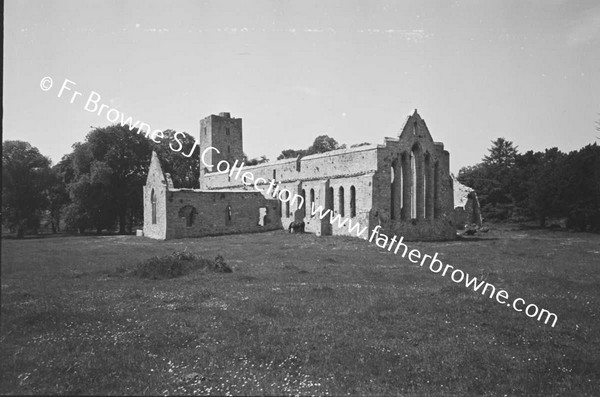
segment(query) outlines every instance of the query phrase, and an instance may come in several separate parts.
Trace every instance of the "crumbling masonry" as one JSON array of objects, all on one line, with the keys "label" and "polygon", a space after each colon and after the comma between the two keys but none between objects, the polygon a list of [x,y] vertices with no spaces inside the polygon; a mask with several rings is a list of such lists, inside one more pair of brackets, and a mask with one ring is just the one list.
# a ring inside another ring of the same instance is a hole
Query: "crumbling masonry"
[{"label": "crumbling masonry", "polygon": [[255,232],[287,228],[292,221],[304,220],[307,231],[319,235],[352,235],[347,227],[329,223],[329,216],[321,220],[317,215],[311,216],[312,204],[322,207],[371,229],[379,224],[386,234],[404,236],[405,240],[434,240],[453,239],[455,235],[453,221],[453,184],[449,171],[449,154],[442,143],[434,142],[424,121],[416,111],[407,118],[398,138],[386,138],[383,145],[370,145],[332,151],[296,159],[286,159],[243,168],[254,175],[254,180],[261,178],[268,182],[261,187],[266,191],[267,185],[273,180],[287,190],[304,198],[305,205],[300,208],[301,200],[283,202],[255,189],[253,185],[246,186],[241,179],[234,179],[229,174],[216,172],[216,166],[222,159],[233,165],[236,160],[242,162],[243,152],[242,120],[223,113],[206,117],[200,123],[199,139],[200,155],[209,147],[217,148],[220,153],[208,150],[203,161],[213,165],[212,172],[203,165],[200,174],[200,189],[175,189],[169,175],[163,172],[157,155],[153,153],[150,169],[144,191],[144,236],[161,239]]}]

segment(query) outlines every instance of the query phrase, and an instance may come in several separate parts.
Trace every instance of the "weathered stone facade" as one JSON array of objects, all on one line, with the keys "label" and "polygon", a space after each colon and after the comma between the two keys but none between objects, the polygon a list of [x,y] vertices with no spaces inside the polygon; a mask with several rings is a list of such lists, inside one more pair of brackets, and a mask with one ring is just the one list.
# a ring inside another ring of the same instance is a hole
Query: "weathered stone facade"
[{"label": "weathered stone facade", "polygon": [[451,174],[451,177],[453,181],[454,197],[454,223],[457,229],[463,229],[467,226],[473,225],[478,226],[482,226],[482,218],[480,206],[476,192],[471,188],[462,184]]},{"label": "weathered stone facade", "polygon": [[[339,227],[337,222],[331,223],[328,216],[321,220],[317,215],[311,216],[312,205],[321,206],[370,230],[379,224],[388,235],[396,234],[408,240],[437,240],[454,238],[455,230],[452,220],[453,206],[453,186],[449,171],[449,156],[442,143],[434,142],[424,121],[416,111],[406,121],[398,138],[386,138],[384,144],[363,146],[308,156],[298,159],[286,159],[243,168],[242,174],[249,171],[263,192],[258,192],[253,184],[245,185],[243,179],[216,171],[216,165],[223,160],[231,164],[242,161],[243,149],[241,119],[231,118],[228,112],[209,116],[201,121],[199,143],[201,156],[209,146],[220,151],[207,150],[203,159],[203,164],[214,165],[201,169],[200,190],[173,189],[168,175],[163,175],[158,159],[154,154],[147,183],[144,188],[145,216],[144,235],[156,238],[168,238],[202,236],[211,234],[238,233],[287,228],[293,220],[305,220],[306,231],[322,235],[356,235],[356,231],[350,232],[347,226]],[[275,183],[304,199],[304,207],[301,199],[283,203],[267,194],[268,186]],[[258,224],[259,213],[268,209],[268,223],[262,226]],[[189,213],[196,214],[198,221],[189,226]],[[152,203],[152,188],[157,196]],[[156,219],[153,224],[153,205]]]},{"label": "weathered stone facade", "polygon": [[153,153],[147,182],[144,188],[144,235],[151,238],[164,239],[212,235],[257,232],[277,229],[281,227],[281,222],[279,218],[279,200],[265,198],[261,193],[253,191],[216,190],[210,191],[205,191],[197,189],[175,189],[168,174],[163,173],[157,154]]}]

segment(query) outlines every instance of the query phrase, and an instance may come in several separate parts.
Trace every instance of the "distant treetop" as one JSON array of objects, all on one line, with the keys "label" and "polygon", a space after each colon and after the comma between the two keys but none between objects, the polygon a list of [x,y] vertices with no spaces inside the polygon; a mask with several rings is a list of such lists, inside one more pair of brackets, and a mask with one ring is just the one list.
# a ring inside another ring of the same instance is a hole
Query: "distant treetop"
[{"label": "distant treetop", "polygon": [[316,137],[312,145],[307,149],[303,149],[297,150],[291,149],[283,150],[277,158],[279,160],[289,158],[293,158],[302,157],[314,154],[323,153],[335,150],[347,148],[345,144],[340,145],[335,139],[326,135],[321,135]]}]

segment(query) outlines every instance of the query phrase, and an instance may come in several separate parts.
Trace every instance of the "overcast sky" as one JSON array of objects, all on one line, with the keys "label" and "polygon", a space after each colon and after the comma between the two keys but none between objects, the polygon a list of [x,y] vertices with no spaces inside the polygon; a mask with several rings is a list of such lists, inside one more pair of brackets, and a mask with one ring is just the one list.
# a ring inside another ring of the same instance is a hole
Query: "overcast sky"
[{"label": "overcast sky", "polygon": [[[450,155],[452,172],[480,161],[493,139],[501,136],[514,141],[521,151],[557,147],[566,152],[596,141],[595,123],[600,119],[600,4],[596,1],[335,1],[33,1],[9,0],[5,1],[3,140],[25,140],[56,162],[78,141],[83,141],[91,126],[109,126],[107,119],[83,108],[92,90],[101,95],[100,102],[155,129],[173,129],[197,135],[201,117],[225,111],[243,119],[245,152],[252,158],[265,154],[272,160],[285,148],[307,148],[317,135],[327,134],[348,145],[361,142],[382,143],[385,136],[397,136],[405,117],[416,109],[427,123],[434,140],[443,142]],[[56,97],[64,78],[76,83],[71,92]],[[40,79],[50,75],[55,83],[48,92],[40,89]],[[73,90],[83,93],[69,104]]]}]

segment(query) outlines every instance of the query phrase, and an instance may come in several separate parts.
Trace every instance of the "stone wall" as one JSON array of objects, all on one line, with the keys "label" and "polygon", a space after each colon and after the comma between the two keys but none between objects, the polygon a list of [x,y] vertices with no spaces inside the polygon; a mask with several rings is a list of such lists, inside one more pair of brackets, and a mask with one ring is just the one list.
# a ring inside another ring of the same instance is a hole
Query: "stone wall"
[{"label": "stone wall", "polygon": [[175,189],[168,174],[163,173],[158,157],[154,151],[152,157],[146,184],[143,189],[144,211],[144,235],[151,238],[160,239],[165,239],[189,237],[198,237],[210,235],[257,232],[280,229],[281,225],[279,200],[266,198],[263,194],[255,191],[224,190],[214,191],[205,191],[190,189]]},{"label": "stone wall", "polygon": [[380,225],[386,234],[403,236],[408,240],[437,240],[454,238],[455,232],[452,222],[453,201],[452,180],[449,173],[449,155],[441,143],[434,142],[423,119],[416,113],[409,117],[399,137],[395,138],[386,138],[386,145],[379,150],[378,170],[374,177],[373,202],[371,221],[373,225]]},{"label": "stone wall", "polygon": [[476,193],[473,191],[467,195],[466,203],[465,201],[464,206],[458,206],[454,208],[453,217],[454,223],[456,228],[461,230],[470,225],[482,226],[482,218],[479,204],[478,199]]},{"label": "stone wall", "polygon": [[[364,227],[370,228],[370,214],[373,203],[373,186],[374,172],[369,174],[339,178],[329,180],[330,193],[334,194],[332,199],[334,216],[339,215],[344,219],[348,218],[354,225],[359,223],[361,231]],[[340,227],[338,222],[331,223],[328,216],[325,220],[325,234],[340,235],[348,235],[357,236],[357,231],[350,232],[347,225]],[[351,203],[353,195],[354,197],[354,205]],[[326,208],[326,202],[321,204]],[[361,237],[367,237],[367,232]],[[354,187],[354,195],[352,193]]]},{"label": "stone wall", "polygon": [[[189,189],[182,189],[167,192],[166,215],[167,221],[166,238],[200,237],[200,236],[257,232],[280,229],[282,225],[279,217],[279,200],[266,200],[263,195],[257,192],[219,191],[202,191]],[[261,213],[265,214],[263,225],[258,224]]]},{"label": "stone wall", "polygon": [[[153,152],[146,184],[143,189],[144,221],[143,232],[145,236],[157,239],[165,239],[167,222],[166,211],[166,194],[168,187],[166,178],[162,171],[159,160],[155,152]],[[153,210],[152,197],[153,191],[156,202]],[[153,216],[153,211],[156,213]]]},{"label": "stone wall", "polygon": [[274,179],[279,182],[285,182],[311,180],[323,180],[338,177],[344,177],[352,175],[363,175],[377,170],[377,146],[371,145],[308,156],[300,159],[286,159],[242,168],[237,179],[238,169],[232,174],[215,172],[207,173],[201,176],[201,189],[231,188],[243,186],[242,177],[245,172],[250,172],[256,181],[261,178],[260,184],[266,184],[261,181],[269,181]]},{"label": "stone wall", "polygon": [[476,192],[471,188],[459,182],[453,174],[451,177],[453,182],[454,200],[454,205],[453,216],[455,227],[462,230],[465,226],[474,224],[477,226],[482,226],[482,219],[480,207]]}]

